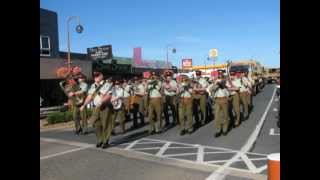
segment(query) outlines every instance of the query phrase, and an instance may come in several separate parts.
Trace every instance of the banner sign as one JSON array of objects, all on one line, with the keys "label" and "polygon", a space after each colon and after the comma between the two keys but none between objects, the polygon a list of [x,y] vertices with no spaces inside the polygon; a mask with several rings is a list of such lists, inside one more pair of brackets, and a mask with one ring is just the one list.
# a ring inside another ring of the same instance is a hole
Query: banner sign
[{"label": "banner sign", "polygon": [[103,60],[112,59],[113,55],[112,54],[112,46],[110,45],[106,45],[102,46],[89,48],[87,48],[87,52],[88,56],[91,60]]}]

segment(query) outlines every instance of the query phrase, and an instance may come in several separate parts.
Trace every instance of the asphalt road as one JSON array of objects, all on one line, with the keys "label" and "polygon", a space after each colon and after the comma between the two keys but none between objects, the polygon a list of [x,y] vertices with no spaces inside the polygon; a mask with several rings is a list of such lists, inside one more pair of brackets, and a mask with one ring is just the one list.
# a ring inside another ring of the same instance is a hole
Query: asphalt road
[{"label": "asphalt road", "polygon": [[[253,103],[254,107],[249,119],[245,121],[237,128],[231,130],[228,135],[215,138],[213,121],[210,122],[196,130],[193,134],[189,135],[180,136],[178,126],[174,127],[167,130],[161,134],[151,135],[147,134],[148,126],[142,127],[138,129],[132,130],[123,135],[116,135],[111,138],[111,142],[114,148],[124,150],[125,154],[139,153],[144,156],[160,158],[151,162],[146,159],[126,157],[106,151],[102,151],[93,147],[86,147],[82,145],[72,145],[67,142],[77,142],[92,145],[96,143],[95,135],[92,133],[86,136],[76,136],[71,129],[63,129],[40,133],[41,138],[60,140],[65,140],[67,143],[55,142],[49,142],[44,139],[40,140],[40,161],[41,165],[40,172],[41,179],[110,179],[114,180],[121,179],[204,179],[210,175],[214,170],[201,170],[193,168],[201,165],[212,168],[222,165],[227,162],[240,151],[242,147],[246,144],[250,136],[262,119],[263,115],[266,114],[262,128],[252,148],[239,159],[230,165],[231,169],[247,174],[241,177],[241,173],[228,174],[224,179],[257,179],[256,174],[266,175],[266,155],[271,153],[280,152],[280,129],[276,127],[277,101],[276,96],[271,103],[268,112],[266,110],[274,92],[275,85],[267,85],[260,93],[253,98]],[[168,160],[173,160],[182,166],[162,164]],[[128,122],[127,128],[131,127],[131,122]],[[119,126],[114,131],[119,132]],[[185,166],[182,164],[189,164]]]}]

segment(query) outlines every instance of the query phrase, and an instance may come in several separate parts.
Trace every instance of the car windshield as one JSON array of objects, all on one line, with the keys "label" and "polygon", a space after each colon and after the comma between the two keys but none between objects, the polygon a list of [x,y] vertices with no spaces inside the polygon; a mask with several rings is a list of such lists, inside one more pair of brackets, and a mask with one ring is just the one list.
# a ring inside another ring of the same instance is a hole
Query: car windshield
[{"label": "car windshield", "polygon": [[238,72],[236,71],[243,72],[248,72],[249,70],[249,66],[247,65],[238,65],[236,66],[231,66],[229,70],[231,72]]}]

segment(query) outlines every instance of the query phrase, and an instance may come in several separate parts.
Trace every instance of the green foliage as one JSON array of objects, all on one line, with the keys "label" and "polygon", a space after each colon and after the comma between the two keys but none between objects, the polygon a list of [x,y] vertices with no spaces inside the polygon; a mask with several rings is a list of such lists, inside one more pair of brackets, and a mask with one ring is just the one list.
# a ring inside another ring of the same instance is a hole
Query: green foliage
[{"label": "green foliage", "polygon": [[69,111],[65,111],[67,112],[54,112],[49,114],[47,118],[48,124],[54,124],[58,123],[65,122],[72,120],[72,113]]},{"label": "green foliage", "polygon": [[[54,112],[49,114],[47,118],[48,124],[53,124],[65,122],[72,121],[72,112],[70,111],[66,111],[62,112]],[[87,118],[88,118],[92,115],[92,111],[94,110],[91,109],[87,109]]]}]

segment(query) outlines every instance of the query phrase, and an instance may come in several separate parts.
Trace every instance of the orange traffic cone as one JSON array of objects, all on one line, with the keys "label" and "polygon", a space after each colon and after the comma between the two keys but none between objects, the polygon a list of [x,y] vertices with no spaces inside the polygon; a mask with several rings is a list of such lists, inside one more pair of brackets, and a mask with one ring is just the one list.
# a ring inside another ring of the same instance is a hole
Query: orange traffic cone
[{"label": "orange traffic cone", "polygon": [[273,153],[275,154],[271,154],[267,156],[268,160],[268,180],[280,180],[280,153]]}]

